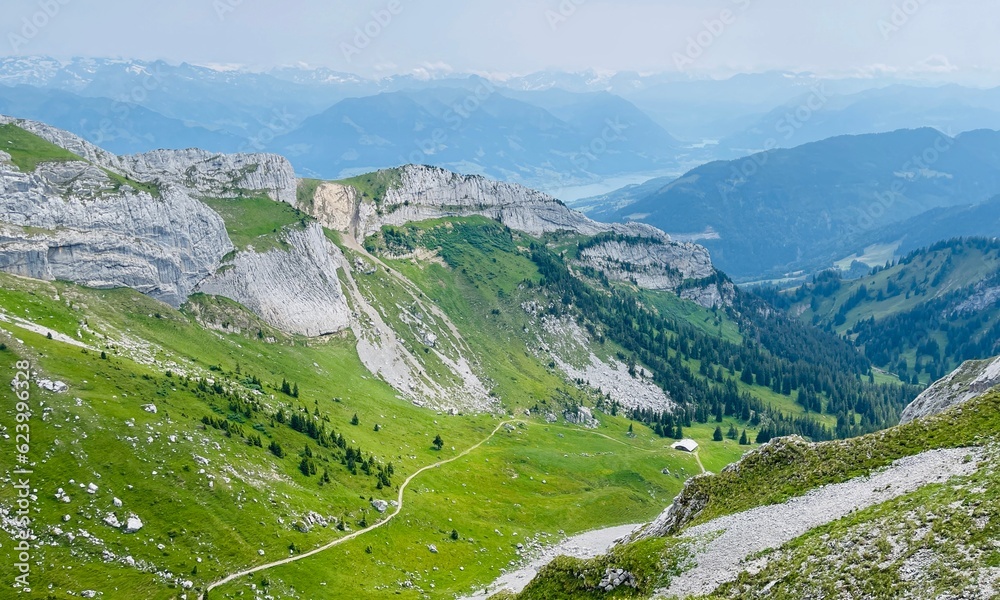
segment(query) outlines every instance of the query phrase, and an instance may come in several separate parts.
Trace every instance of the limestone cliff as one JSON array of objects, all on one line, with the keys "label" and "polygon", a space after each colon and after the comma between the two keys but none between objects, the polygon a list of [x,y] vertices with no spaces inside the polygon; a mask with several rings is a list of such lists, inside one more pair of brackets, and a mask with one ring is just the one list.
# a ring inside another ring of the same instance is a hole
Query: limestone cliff
[{"label": "limestone cliff", "polygon": [[[46,280],[61,279],[99,288],[130,287],[175,306],[182,304],[198,283],[215,270],[222,257],[232,250],[223,220],[206,206],[181,190],[168,187],[160,189],[158,197],[115,180],[99,166],[85,160],[41,163],[33,172],[21,172],[5,155],[0,157],[0,271]],[[102,159],[107,158],[81,144],[66,143],[71,147]]]},{"label": "limestone cliff", "polygon": [[284,236],[289,249],[273,249],[263,253],[248,251],[241,252],[214,274],[199,284],[197,291],[212,295],[227,297],[242,304],[273,326],[283,331],[313,337],[337,333],[347,328],[350,323],[350,312],[337,275],[337,270],[343,262],[343,256],[339,248],[328,240],[319,224],[313,224],[303,231],[287,231]]},{"label": "limestone cliff", "polygon": [[914,420],[941,413],[952,407],[969,401],[1000,385],[1000,357],[992,359],[966,362],[954,372],[932,385],[905,409],[901,418],[901,423],[907,423]]},{"label": "limestone cliff", "polygon": [[[707,279],[715,273],[708,250],[695,244],[674,242],[662,231],[643,224],[615,224],[595,222],[549,195],[514,184],[495,181],[479,176],[458,175],[440,168],[410,165],[391,171],[394,180],[379,198],[364,198],[356,188],[338,183],[324,183],[318,187],[311,204],[300,206],[329,228],[350,234],[360,241],[378,233],[384,226],[401,226],[409,223],[446,217],[481,216],[497,220],[512,229],[536,236],[561,231],[590,236],[613,234],[621,238],[587,248],[580,264],[596,268],[613,281],[633,281],[642,288],[664,291],[677,291],[687,281]],[[727,303],[732,297],[731,291],[709,284],[688,289],[686,297],[708,307]]]}]

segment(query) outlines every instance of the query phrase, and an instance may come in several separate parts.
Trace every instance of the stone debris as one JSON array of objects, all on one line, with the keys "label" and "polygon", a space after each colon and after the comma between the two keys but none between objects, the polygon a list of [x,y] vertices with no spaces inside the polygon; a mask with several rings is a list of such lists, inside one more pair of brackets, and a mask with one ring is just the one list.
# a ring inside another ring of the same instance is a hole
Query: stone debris
[{"label": "stone debris", "polygon": [[140,518],[135,515],[130,515],[127,519],[123,527],[122,531],[127,534],[132,534],[136,533],[142,529],[144,525]]},{"label": "stone debris", "polygon": [[623,586],[638,588],[637,580],[633,574],[623,569],[614,569],[608,568],[605,575],[599,583],[597,587],[605,592],[609,592]]},{"label": "stone debris", "polygon": [[759,507],[734,515],[730,515],[684,530],[680,539],[690,541],[695,550],[692,560],[696,566],[673,579],[665,595],[681,597],[709,595],[721,585],[736,578],[743,569],[743,562],[747,557],[773,548],[777,548],[812,529],[834,521],[854,512],[901,497],[929,484],[945,482],[953,476],[968,475],[976,471],[978,460],[966,461],[967,455],[982,456],[979,449],[950,449],[932,451],[898,460],[890,466],[869,476],[815,489],[803,496],[793,498],[783,504]]},{"label": "stone debris", "polygon": [[40,379],[35,383],[38,387],[47,391],[55,393],[63,393],[68,391],[69,387],[67,384],[61,381],[55,381],[47,379]]},{"label": "stone debris", "polygon": [[376,499],[371,501],[372,507],[380,513],[384,513],[388,510],[389,506],[388,502],[382,500]]}]

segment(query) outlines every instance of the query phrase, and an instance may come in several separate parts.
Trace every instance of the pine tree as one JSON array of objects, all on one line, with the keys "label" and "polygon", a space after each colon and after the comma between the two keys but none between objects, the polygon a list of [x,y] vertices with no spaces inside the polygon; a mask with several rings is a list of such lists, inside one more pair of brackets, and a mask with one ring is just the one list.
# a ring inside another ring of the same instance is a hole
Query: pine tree
[{"label": "pine tree", "polygon": [[444,442],[440,435],[437,435],[433,441],[433,446],[439,451],[443,448],[444,444]]},{"label": "pine tree", "polygon": [[739,444],[745,446],[745,445],[749,445],[749,439],[748,439],[746,430],[743,430],[742,435],[741,435],[739,440]]},{"label": "pine tree", "polygon": [[452,540],[456,540],[455,541],[459,540],[459,534],[457,530],[453,529],[450,536]]},{"label": "pine tree", "polygon": [[714,441],[719,442],[723,441],[724,437],[723,432],[721,428],[721,426],[717,426],[714,433],[713,438]]},{"label": "pine tree", "polygon": [[357,414],[354,414],[354,415],[351,420],[351,425],[357,426],[360,422],[359,418]]},{"label": "pine tree", "polygon": [[280,444],[274,441],[272,441],[269,446],[269,450],[278,458],[284,458],[285,454]]},{"label": "pine tree", "polygon": [[628,429],[628,433],[630,436],[634,434],[633,424],[631,422]]}]

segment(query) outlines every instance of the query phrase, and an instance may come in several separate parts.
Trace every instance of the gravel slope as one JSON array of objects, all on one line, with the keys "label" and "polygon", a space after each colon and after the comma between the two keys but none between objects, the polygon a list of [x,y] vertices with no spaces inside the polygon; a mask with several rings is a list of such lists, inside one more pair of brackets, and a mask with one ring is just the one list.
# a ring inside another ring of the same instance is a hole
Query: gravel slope
[{"label": "gravel slope", "polygon": [[516,571],[506,573],[488,586],[489,593],[485,593],[481,590],[475,594],[462,598],[462,600],[485,600],[500,591],[507,590],[517,593],[523,590],[543,567],[559,556],[567,556],[583,559],[593,558],[605,554],[615,545],[616,541],[628,535],[642,525],[626,525],[587,532],[567,539],[556,545],[544,549],[541,554]]},{"label": "gravel slope", "polygon": [[[671,598],[710,594],[720,585],[734,579],[745,568],[744,559],[766,549],[777,548],[812,529],[841,518],[856,510],[862,510],[912,492],[925,485],[944,482],[953,476],[968,475],[976,471],[978,460],[983,458],[979,449],[953,449],[932,451],[902,459],[873,475],[819,488],[782,504],[756,508],[742,513],[726,516],[686,530],[681,538],[691,539],[696,554],[693,559],[696,566],[674,579],[668,589],[657,592],[657,597]],[[977,459],[968,462],[963,459],[970,454]]]}]

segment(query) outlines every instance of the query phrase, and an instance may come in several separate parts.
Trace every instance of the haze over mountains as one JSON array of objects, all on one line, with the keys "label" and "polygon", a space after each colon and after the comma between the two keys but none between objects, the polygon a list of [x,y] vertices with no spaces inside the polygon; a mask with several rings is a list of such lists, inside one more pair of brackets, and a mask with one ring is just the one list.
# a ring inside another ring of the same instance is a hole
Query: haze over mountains
[{"label": "haze over mountains", "polygon": [[286,154],[301,175],[336,178],[408,163],[424,163],[552,190],[628,177],[635,181],[658,175],[674,176],[713,159],[731,159],[771,147],[789,147],[838,135],[892,131],[901,128],[936,127],[953,135],[972,129],[1000,127],[995,90],[980,90],[891,77],[826,79],[807,73],[742,74],[725,80],[695,79],[676,74],[658,75],[545,72],[493,80],[456,73],[433,77],[396,76],[375,80],[325,69],[290,67],[259,73],[156,62],[80,58],[65,62],[39,57],[0,58],[0,111],[52,123],[123,154],[163,148],[198,147],[212,151],[272,151]]},{"label": "haze over mountains", "polygon": [[662,178],[579,203],[590,216],[603,220],[646,222],[683,238],[696,239],[710,249],[720,268],[738,279],[781,277],[796,271],[814,272],[855,254],[862,256],[870,245],[889,244],[909,250],[949,237],[1000,235],[989,202],[1000,194],[1000,133],[990,130],[971,131],[952,137],[930,128],[887,133],[837,137],[789,149],[779,149],[736,160],[711,162],[677,178]]}]

